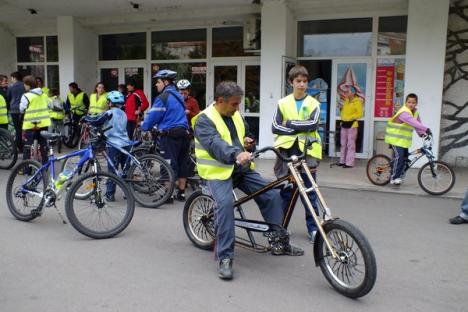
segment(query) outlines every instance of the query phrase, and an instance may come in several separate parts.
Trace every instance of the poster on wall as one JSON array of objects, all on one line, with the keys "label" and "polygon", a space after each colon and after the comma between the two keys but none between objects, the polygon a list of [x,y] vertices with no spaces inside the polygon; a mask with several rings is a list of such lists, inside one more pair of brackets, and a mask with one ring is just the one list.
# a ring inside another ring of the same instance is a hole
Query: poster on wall
[{"label": "poster on wall", "polygon": [[405,66],[404,59],[379,59],[378,61],[376,73],[376,79],[375,102],[374,117],[384,118],[388,118],[392,117],[394,113],[400,109],[404,101],[404,78]]},{"label": "poster on wall", "polygon": [[340,118],[340,113],[344,103],[350,94],[353,87],[355,91],[355,96],[361,99],[364,115],[365,115],[364,107],[365,107],[367,75],[367,63],[344,63],[338,64],[337,71],[337,82],[336,104],[337,102],[336,116]]}]

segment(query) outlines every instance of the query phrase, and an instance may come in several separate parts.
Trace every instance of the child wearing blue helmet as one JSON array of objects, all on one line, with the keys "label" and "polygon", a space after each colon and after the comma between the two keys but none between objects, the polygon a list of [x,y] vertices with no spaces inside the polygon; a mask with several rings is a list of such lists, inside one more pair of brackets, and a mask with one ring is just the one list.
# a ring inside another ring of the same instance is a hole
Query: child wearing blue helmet
[{"label": "child wearing blue helmet", "polygon": [[[111,126],[112,128],[107,131],[106,132],[107,141],[118,147],[125,148],[129,146],[131,142],[130,141],[127,132],[127,118],[125,113],[121,108],[125,102],[125,98],[121,92],[117,91],[110,91],[107,96],[107,102],[109,106],[109,110],[102,114],[110,115],[112,116],[106,123],[105,127]],[[107,150],[108,155],[112,160],[116,168],[124,166],[126,159],[125,155],[115,147],[108,145]],[[114,196],[116,187],[114,182],[108,181],[107,184],[106,197],[108,201],[113,201],[115,200]],[[115,174],[114,170],[110,164],[108,164],[108,171]]]}]

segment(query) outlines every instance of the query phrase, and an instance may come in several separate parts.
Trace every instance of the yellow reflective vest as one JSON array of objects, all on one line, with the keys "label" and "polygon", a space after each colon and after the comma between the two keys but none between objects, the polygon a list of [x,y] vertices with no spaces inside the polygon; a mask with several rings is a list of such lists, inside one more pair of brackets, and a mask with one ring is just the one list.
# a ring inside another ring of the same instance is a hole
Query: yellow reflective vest
[{"label": "yellow reflective vest", "polygon": [[38,128],[48,127],[51,123],[49,111],[47,102],[42,95],[40,95],[30,92],[28,92],[23,95],[28,99],[29,103],[24,115],[22,130],[28,130],[32,129],[37,126],[32,123],[34,121],[40,121],[37,125]]},{"label": "yellow reflective vest", "polygon": [[362,99],[356,96],[353,99],[349,100],[350,99],[345,99],[343,103],[343,108],[342,106],[340,114],[342,122],[343,121],[350,121],[355,120],[352,125],[352,128],[358,128],[358,122],[357,120],[363,117],[363,104]]},{"label": "yellow reflective vest", "polygon": [[[281,99],[278,104],[284,121],[293,120],[302,120],[304,121],[309,119],[311,113],[320,106],[319,101],[308,95],[304,100],[302,106],[299,112],[297,111],[296,102],[293,94],[291,94]],[[291,135],[275,135],[274,139],[275,147],[280,148],[287,149],[293,146],[297,138],[299,141],[299,147],[301,151],[304,151],[304,146],[306,137],[318,139],[318,142],[313,144],[308,148],[307,155],[318,159],[322,159],[322,150],[320,138],[317,130],[309,133],[298,133]]]},{"label": "yellow reflective vest", "polygon": [[107,110],[108,109],[107,100],[107,93],[103,93],[102,95],[98,97],[97,93],[93,93],[92,95],[91,93],[89,100],[90,100],[90,104],[88,113],[91,115],[95,115],[100,114]]},{"label": "yellow reflective vest", "polygon": [[7,105],[6,101],[2,95],[0,95],[0,124],[8,124],[8,118]]},{"label": "yellow reflective vest", "polygon": [[[59,110],[56,107],[54,110],[54,101],[58,101],[62,102],[62,100],[57,96],[53,96],[49,98],[50,108],[49,106],[50,117],[55,120],[63,120],[65,115],[64,111],[63,109]],[[63,102],[62,105],[63,107]]]},{"label": "yellow reflective vest", "polygon": [[401,113],[406,112],[410,114],[413,118],[417,118],[419,114],[418,112],[413,113],[405,104],[392,118],[388,121],[386,129],[385,142],[388,144],[400,147],[407,148],[411,147],[414,127],[411,126],[405,123],[396,123],[394,122]]},{"label": "yellow reflective vest", "polygon": [[84,93],[83,91],[75,95],[70,92],[67,96],[68,99],[71,107],[70,107],[73,113],[79,115],[83,115],[86,110],[86,107],[83,100],[84,98]]},{"label": "yellow reflective vest", "polygon": [[[210,180],[226,180],[230,178],[234,170],[234,165],[222,163],[211,157],[207,150],[201,145],[195,136],[195,151],[198,173],[203,179]],[[192,119],[192,125],[195,130],[196,123],[200,115],[204,114],[215,124],[216,128],[222,139],[230,145],[232,144],[231,134],[222,117],[216,109],[214,104],[209,106]],[[232,117],[236,129],[239,142],[244,143],[245,131],[244,121],[239,112],[237,110]],[[250,168],[253,169],[254,165],[252,161]]]}]

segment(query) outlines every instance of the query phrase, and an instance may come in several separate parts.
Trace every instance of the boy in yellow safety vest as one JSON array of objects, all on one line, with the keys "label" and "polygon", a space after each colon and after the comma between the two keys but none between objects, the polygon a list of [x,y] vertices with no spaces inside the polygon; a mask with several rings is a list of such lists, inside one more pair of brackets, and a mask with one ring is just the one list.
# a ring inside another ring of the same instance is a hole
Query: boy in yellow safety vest
[{"label": "boy in yellow safety vest", "polygon": [[412,145],[413,130],[416,129],[417,135],[422,136],[425,134],[432,135],[431,130],[426,126],[422,124],[418,113],[416,107],[418,103],[418,98],[416,94],[410,92],[405,99],[405,104],[388,122],[386,130],[385,142],[389,144],[393,150],[392,173],[390,184],[399,185],[403,182],[401,178],[404,170],[404,166],[409,154],[408,149]]},{"label": "boy in yellow safety vest", "polygon": [[[320,141],[308,148],[306,161],[309,167],[316,168],[322,156],[322,150],[318,130],[320,115],[320,103],[314,98],[306,93],[308,85],[309,74],[305,67],[298,65],[290,69],[288,80],[293,89],[293,93],[279,100],[277,109],[273,118],[272,131],[275,136],[275,145],[285,157],[289,157],[293,155],[301,155],[303,152],[306,138],[317,139]],[[305,207],[306,223],[310,242],[314,242],[317,231],[317,227],[314,220],[303,199],[301,198]],[[285,176],[288,172],[288,166],[278,158],[274,168],[275,174],[278,178]],[[286,215],[289,201],[292,195],[292,188],[285,188],[281,192],[284,202],[284,209]],[[318,215],[317,200],[317,196],[315,192],[310,192],[309,199]],[[311,186],[304,172],[302,177],[306,183],[306,188]],[[311,174],[316,178],[316,172]]]},{"label": "boy in yellow safety vest", "polygon": [[63,133],[63,121],[65,114],[63,104],[64,104],[59,95],[59,90],[55,88],[51,88],[49,92],[49,109],[51,120],[51,125],[49,131],[58,130],[59,133]]}]

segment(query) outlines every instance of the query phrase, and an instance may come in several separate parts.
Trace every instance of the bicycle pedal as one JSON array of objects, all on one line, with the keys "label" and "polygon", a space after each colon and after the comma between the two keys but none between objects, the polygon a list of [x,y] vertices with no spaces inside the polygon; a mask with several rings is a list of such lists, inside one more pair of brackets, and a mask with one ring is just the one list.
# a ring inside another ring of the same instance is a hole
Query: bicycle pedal
[{"label": "bicycle pedal", "polygon": [[314,187],[309,187],[311,188],[308,188],[304,190],[307,194],[311,192],[315,191]]}]

